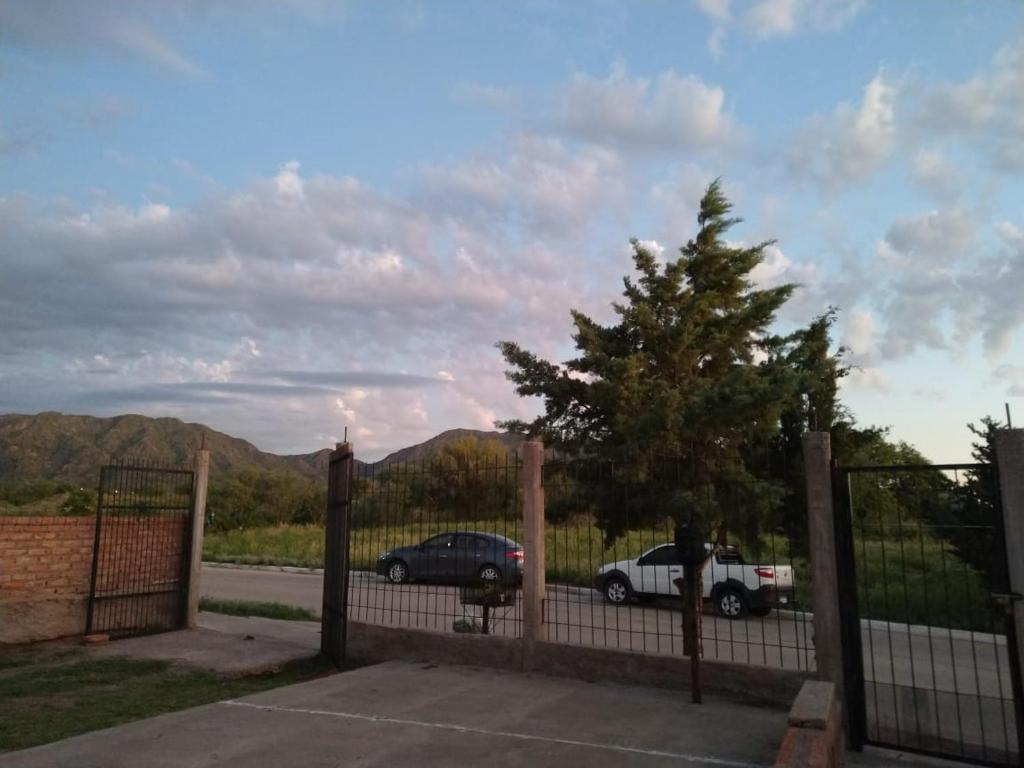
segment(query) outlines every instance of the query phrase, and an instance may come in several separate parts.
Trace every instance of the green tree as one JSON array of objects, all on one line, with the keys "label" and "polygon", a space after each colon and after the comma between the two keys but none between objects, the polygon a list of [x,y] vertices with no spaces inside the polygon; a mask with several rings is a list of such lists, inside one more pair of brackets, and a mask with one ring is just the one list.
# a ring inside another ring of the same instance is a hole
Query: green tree
[{"label": "green tree", "polygon": [[[679,257],[660,264],[656,256],[633,239],[633,263],[640,277],[624,279],[624,301],[612,304],[619,322],[604,327],[580,311],[572,311],[577,356],[562,365],[548,362],[508,340],[497,344],[510,368],[507,374],[521,396],[542,396],[545,412],[531,423],[507,421],[498,426],[537,435],[562,449],[598,445],[632,461],[632,471],[619,467],[619,482],[632,492],[607,494],[608,484],[594,494],[594,513],[607,538],[613,538],[629,527],[668,515],[677,518],[697,511],[721,534],[724,527],[740,528],[747,539],[781,502],[786,489],[751,458],[755,448],[779,441],[781,419],[834,406],[834,381],[841,369],[828,352],[828,331],[834,315],[826,314],[808,329],[784,338],[770,330],[777,313],[794,292],[794,284],[757,289],[750,274],[764,259],[770,240],[747,248],[729,244],[724,236],[738,221],[717,180],[701,199],[697,235],[681,249]],[[675,492],[654,494],[650,489],[667,486],[659,456],[684,460],[691,476],[687,485],[674,484]]]}]

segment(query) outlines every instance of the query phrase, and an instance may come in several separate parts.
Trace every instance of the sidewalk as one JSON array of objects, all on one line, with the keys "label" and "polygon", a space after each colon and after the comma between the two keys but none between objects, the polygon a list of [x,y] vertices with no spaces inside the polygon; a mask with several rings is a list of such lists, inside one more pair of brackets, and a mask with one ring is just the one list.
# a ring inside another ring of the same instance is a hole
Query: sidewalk
[{"label": "sidewalk", "polygon": [[320,625],[315,622],[293,622],[202,613],[199,618],[199,628],[130,638],[88,648],[86,652],[95,656],[163,660],[228,676],[255,675],[277,670],[292,662],[306,659],[319,653]]}]

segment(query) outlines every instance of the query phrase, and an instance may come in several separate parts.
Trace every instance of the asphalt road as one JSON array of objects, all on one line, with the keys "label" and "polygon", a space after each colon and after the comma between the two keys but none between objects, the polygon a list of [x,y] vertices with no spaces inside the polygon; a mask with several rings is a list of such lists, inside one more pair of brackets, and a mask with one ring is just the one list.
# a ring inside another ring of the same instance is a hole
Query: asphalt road
[{"label": "asphalt road", "polygon": [[[897,733],[912,746],[940,746],[949,742],[977,744],[986,750],[1016,749],[1010,681],[1004,638],[937,628],[862,622],[868,728],[879,739]],[[555,585],[548,588],[545,610],[547,638],[553,641],[652,653],[682,654],[681,615],[667,603],[611,606],[596,591]],[[708,658],[798,670],[814,670],[813,629],[810,615],[788,611],[774,611],[766,617],[732,621],[706,614],[703,619],[704,656]],[[480,620],[481,609],[462,605],[457,587],[430,585],[393,585],[374,575],[356,571],[351,577],[349,615],[355,621],[447,632],[458,619]],[[321,610],[322,578],[319,574],[210,567],[203,568],[202,595],[226,599],[270,601]],[[520,633],[521,617],[519,604],[493,613],[492,633],[514,637]]]}]

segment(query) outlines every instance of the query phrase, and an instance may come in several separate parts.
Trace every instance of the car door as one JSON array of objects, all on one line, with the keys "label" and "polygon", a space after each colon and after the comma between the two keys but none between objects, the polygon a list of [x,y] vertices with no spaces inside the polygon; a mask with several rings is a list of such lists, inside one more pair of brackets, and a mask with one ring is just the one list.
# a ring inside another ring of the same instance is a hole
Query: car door
[{"label": "car door", "polygon": [[460,581],[467,581],[475,577],[480,567],[484,549],[487,545],[485,540],[478,536],[470,534],[456,534],[451,551],[451,570],[452,576]]},{"label": "car door", "polygon": [[670,544],[660,547],[652,553],[653,568],[654,574],[655,593],[659,595],[674,596],[680,595],[674,583],[674,579],[683,577],[683,567],[679,558],[675,545]]},{"label": "car door", "polygon": [[454,534],[441,534],[424,541],[421,545],[419,556],[419,568],[416,577],[430,579],[442,579],[446,577],[451,567]]},{"label": "car door", "polygon": [[682,568],[674,545],[662,545],[648,552],[638,559],[635,566],[630,569],[630,578],[633,589],[638,593],[647,594],[670,595],[679,594],[671,580],[682,575]]}]

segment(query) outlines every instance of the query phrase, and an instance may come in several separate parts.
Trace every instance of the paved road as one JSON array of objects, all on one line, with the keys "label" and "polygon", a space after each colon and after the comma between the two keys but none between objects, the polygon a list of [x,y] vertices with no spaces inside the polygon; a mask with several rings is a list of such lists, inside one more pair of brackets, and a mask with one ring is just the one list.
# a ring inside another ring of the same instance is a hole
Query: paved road
[{"label": "paved road", "polygon": [[[899,732],[907,746],[940,746],[965,741],[990,751],[1016,749],[1011,692],[1005,644],[994,636],[874,622],[863,624],[862,641],[864,652],[868,728],[878,739]],[[545,611],[548,640],[653,653],[682,654],[680,614],[665,604],[611,606],[596,591],[560,586],[548,588]],[[775,610],[768,617],[731,621],[708,615],[703,616],[704,657],[798,670],[814,670],[813,631],[809,615]],[[480,609],[462,606],[457,587],[389,584],[382,578],[361,572],[352,574],[349,615],[357,621],[446,632],[458,618],[479,618]],[[321,610],[322,578],[318,574],[203,567],[203,595],[238,600],[266,600]],[[519,605],[496,612],[493,632],[516,637],[522,625]]]}]

